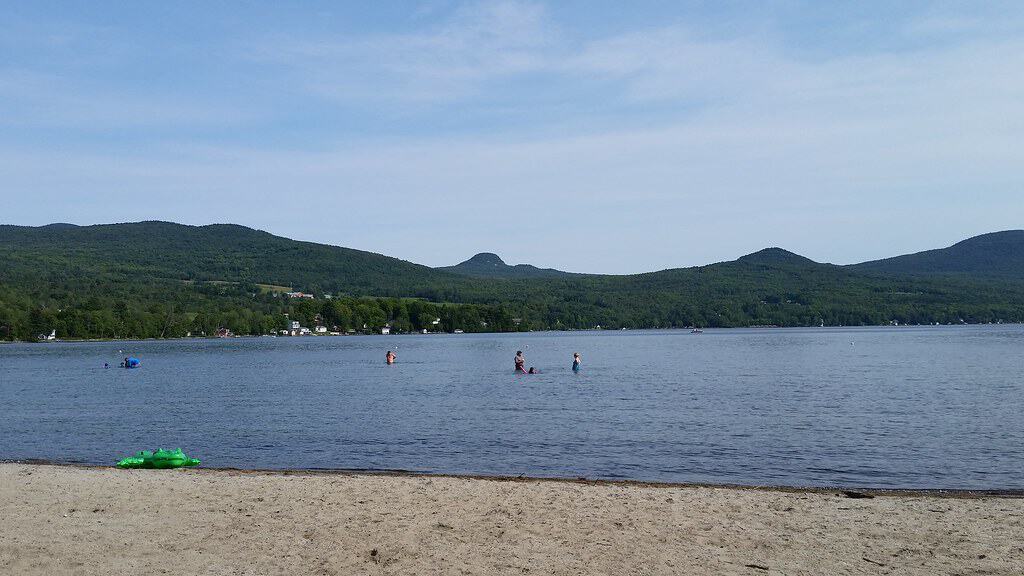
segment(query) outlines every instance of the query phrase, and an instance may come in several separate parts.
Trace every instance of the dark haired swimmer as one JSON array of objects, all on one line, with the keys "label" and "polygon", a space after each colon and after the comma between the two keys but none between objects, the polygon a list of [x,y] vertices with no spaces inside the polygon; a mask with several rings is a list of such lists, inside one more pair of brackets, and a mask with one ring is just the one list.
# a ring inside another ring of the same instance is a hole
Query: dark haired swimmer
[{"label": "dark haired swimmer", "polygon": [[525,359],[521,350],[517,352],[514,360],[515,366],[515,373],[526,373],[525,364]]}]

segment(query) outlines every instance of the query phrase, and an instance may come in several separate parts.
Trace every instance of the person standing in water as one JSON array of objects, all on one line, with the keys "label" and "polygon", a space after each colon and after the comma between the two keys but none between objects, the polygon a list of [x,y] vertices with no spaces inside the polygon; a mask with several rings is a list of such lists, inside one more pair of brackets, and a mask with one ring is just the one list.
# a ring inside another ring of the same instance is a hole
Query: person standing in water
[{"label": "person standing in water", "polygon": [[515,366],[515,373],[525,373],[525,359],[521,350],[517,352],[514,360]]},{"label": "person standing in water", "polygon": [[390,350],[388,350],[386,356],[386,364],[390,365],[395,363],[396,355]]},{"label": "person standing in water", "polygon": [[581,367],[581,358],[579,353],[574,353],[573,357],[572,368],[573,372],[578,372]]}]

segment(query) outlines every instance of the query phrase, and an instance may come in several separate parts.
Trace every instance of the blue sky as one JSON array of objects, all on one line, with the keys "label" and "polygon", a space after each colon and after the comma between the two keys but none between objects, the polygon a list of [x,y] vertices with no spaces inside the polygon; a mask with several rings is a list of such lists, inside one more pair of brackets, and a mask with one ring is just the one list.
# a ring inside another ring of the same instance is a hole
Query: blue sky
[{"label": "blue sky", "polygon": [[767,246],[781,246],[820,261],[848,263],[943,246],[978,233],[1024,227],[1024,2],[435,2],[97,3],[0,2],[0,223],[35,225],[62,221],[82,224],[159,219],[194,224],[235,222],[294,238],[371,250],[430,265],[454,264],[480,251],[495,251],[508,260],[576,271],[628,273],[728,260]]}]

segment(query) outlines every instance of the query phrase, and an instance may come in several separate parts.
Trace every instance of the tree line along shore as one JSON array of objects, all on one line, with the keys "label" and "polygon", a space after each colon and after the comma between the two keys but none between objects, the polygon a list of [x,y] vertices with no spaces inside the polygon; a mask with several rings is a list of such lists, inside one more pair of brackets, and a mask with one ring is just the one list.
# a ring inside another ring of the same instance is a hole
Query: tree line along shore
[{"label": "tree line along shore", "polygon": [[[935,324],[1012,323],[1024,320],[1014,309],[995,310],[991,308],[972,310],[965,306],[932,309],[911,307],[901,310],[846,312],[831,310],[801,314],[759,313],[758,307],[724,308],[729,313],[668,313],[668,320],[653,316],[634,318],[625,310],[620,318],[612,310],[586,317],[572,312],[559,313],[546,305],[519,307],[509,304],[434,303],[423,299],[375,297],[289,298],[285,296],[245,291],[245,287],[201,284],[156,298],[110,299],[98,295],[40,306],[27,298],[0,299],[0,340],[33,341],[54,337],[63,340],[165,339],[190,337],[328,334],[369,334],[507,332],[543,330],[564,330],[723,327],[844,326]],[[774,304],[760,305],[769,310]]]}]

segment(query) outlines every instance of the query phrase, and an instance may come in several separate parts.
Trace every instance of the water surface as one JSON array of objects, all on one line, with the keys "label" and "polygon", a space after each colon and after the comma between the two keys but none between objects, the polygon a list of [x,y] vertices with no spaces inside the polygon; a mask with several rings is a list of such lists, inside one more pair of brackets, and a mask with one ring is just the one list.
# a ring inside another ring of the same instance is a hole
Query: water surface
[{"label": "water surface", "polygon": [[[750,484],[995,489],[1024,489],[1024,326],[960,326],[907,328],[709,330],[697,336],[681,330],[470,335],[276,338],[0,345],[0,459],[37,459],[108,464],[140,448],[181,447],[211,467],[397,469],[412,471]],[[518,377],[512,373],[512,357],[519,348],[542,374]],[[114,367],[127,354],[142,359],[141,369],[125,370]],[[583,355],[585,369],[577,375],[569,369],[573,351]],[[384,353],[395,349],[399,363],[386,367]]]}]

